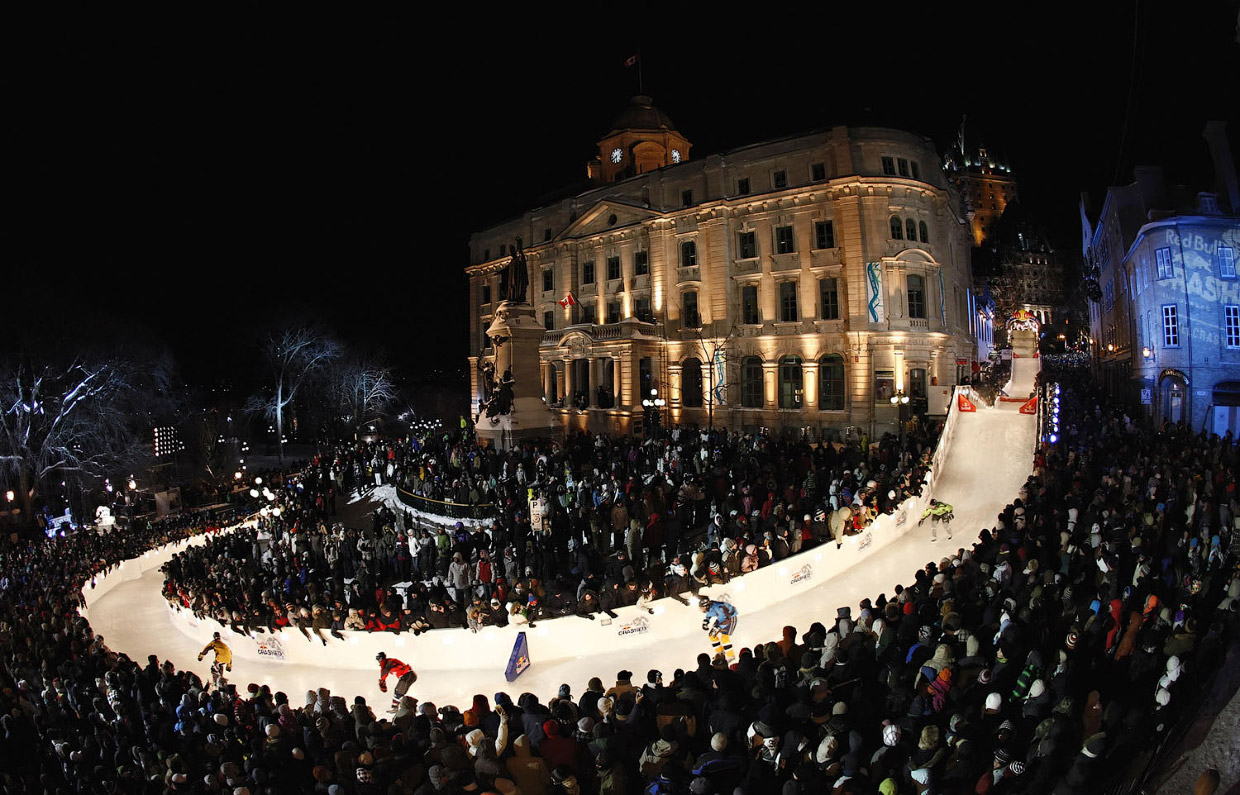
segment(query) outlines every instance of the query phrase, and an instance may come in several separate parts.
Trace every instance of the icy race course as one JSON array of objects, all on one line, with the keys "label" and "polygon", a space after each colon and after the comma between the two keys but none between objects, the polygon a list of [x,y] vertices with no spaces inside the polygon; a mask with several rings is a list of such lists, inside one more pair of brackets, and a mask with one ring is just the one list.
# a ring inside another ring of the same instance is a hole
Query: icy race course
[{"label": "icy race course", "polygon": [[[236,655],[230,680],[242,689],[251,681],[284,691],[298,705],[306,690],[325,687],[349,700],[361,694],[379,715],[391,700],[378,690],[375,652],[380,649],[411,664],[420,676],[408,695],[440,705],[468,703],[473,693],[532,692],[549,699],[566,682],[577,696],[594,675],[610,685],[618,670],[629,669],[641,683],[651,667],[666,672],[695,666],[697,654],[710,651],[698,608],[666,599],[656,602],[656,616],[638,616],[635,608],[627,608],[609,625],[573,616],[542,622],[527,632],[532,666],[513,683],[506,682],[504,672],[517,631],[511,627],[486,630],[476,635],[465,630],[440,630],[415,638],[411,634],[347,633],[346,640],[307,641],[296,631],[281,633],[284,660],[258,656],[256,641],[224,631]],[[1000,404],[958,415],[932,495],[955,506],[954,540],[930,541],[929,524],[916,526],[923,498],[884,544],[874,544],[873,554],[827,545],[773,565],[710,591],[712,595],[727,594],[742,612],[732,642],[736,650],[779,639],[786,624],[804,632],[814,620],[830,624],[838,606],[852,606],[911,581],[915,570],[970,545],[982,527],[993,527],[997,514],[1014,498],[1031,471],[1036,417],[1018,413],[1018,404]],[[123,565],[94,589],[87,585],[88,619],[110,648],[140,662],[153,653],[207,679],[209,660],[198,662],[195,656],[219,625],[171,610],[159,592],[163,579],[158,566],[175,550],[166,548]],[[781,601],[758,597],[759,592],[774,593]]]}]

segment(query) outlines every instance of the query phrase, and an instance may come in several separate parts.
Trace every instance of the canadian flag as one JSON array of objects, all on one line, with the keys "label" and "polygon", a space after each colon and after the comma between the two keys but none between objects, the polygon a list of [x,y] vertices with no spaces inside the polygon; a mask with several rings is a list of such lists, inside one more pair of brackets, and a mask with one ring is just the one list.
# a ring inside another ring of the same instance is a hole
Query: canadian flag
[{"label": "canadian flag", "polygon": [[567,308],[571,306],[575,306],[577,303],[573,295],[570,291],[565,297],[558,302],[562,307]]}]

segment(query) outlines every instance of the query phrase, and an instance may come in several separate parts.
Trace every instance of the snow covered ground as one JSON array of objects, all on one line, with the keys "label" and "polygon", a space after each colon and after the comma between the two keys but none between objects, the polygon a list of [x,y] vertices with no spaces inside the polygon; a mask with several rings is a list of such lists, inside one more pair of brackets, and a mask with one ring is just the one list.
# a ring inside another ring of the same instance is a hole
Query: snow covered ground
[{"label": "snow covered ground", "polygon": [[[954,540],[930,541],[928,525],[911,531],[883,550],[836,576],[801,591],[798,598],[743,615],[732,641],[736,649],[779,639],[786,624],[805,631],[813,621],[831,622],[837,606],[856,606],[863,598],[892,593],[895,584],[911,582],[914,571],[970,545],[981,528],[992,527],[999,512],[1014,498],[1031,471],[1036,418],[1018,413],[1018,403],[1001,404],[959,416],[954,438],[934,496],[955,506]],[[618,670],[629,669],[642,681],[648,669],[657,668],[669,674],[677,668],[694,668],[697,654],[710,650],[704,633],[688,632],[656,647],[624,649],[614,642],[591,641],[603,633],[583,633],[579,656],[540,664],[536,633],[530,632],[532,667],[514,683],[506,683],[502,668],[507,659],[479,659],[476,667],[437,667],[434,652],[442,644],[441,631],[417,638],[407,634],[394,639],[390,653],[410,663],[421,674],[410,695],[439,704],[468,702],[474,693],[533,692],[549,699],[564,682],[578,695],[594,675],[609,685]],[[156,569],[121,584],[90,606],[89,619],[111,648],[141,662],[151,653],[206,677],[209,662],[196,662],[196,654],[211,637],[191,638],[178,629],[159,591],[163,576]],[[377,668],[371,656],[354,667],[331,665],[297,665],[274,661],[237,660],[231,679],[242,688],[249,682],[264,683],[287,693],[296,704],[307,689],[326,687],[348,699],[363,694],[378,713],[388,702],[377,686]],[[690,611],[700,618],[697,608],[662,599],[658,604],[667,611]],[[567,617],[555,621],[580,622],[586,629],[586,619]],[[337,646],[348,641],[328,640]]]}]

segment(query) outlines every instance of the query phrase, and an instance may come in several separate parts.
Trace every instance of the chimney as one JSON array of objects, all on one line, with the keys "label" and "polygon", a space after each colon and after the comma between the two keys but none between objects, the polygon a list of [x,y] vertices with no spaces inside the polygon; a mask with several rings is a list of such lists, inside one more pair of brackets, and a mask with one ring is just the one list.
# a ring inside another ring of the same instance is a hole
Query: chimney
[{"label": "chimney", "polygon": [[1226,196],[1232,213],[1240,213],[1240,189],[1229,143],[1226,134],[1226,125],[1224,121],[1213,120],[1206,123],[1203,134],[1209,146],[1214,165],[1216,190],[1221,196]]}]

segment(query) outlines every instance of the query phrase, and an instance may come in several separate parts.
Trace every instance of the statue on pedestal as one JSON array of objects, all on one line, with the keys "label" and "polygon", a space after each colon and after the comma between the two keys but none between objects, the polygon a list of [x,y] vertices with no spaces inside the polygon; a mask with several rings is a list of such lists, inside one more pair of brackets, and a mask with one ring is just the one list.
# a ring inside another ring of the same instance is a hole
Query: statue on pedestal
[{"label": "statue on pedestal", "polygon": [[501,294],[505,301],[521,304],[529,302],[527,296],[529,280],[527,263],[519,237],[516,246],[509,245],[510,260],[501,273]]}]

